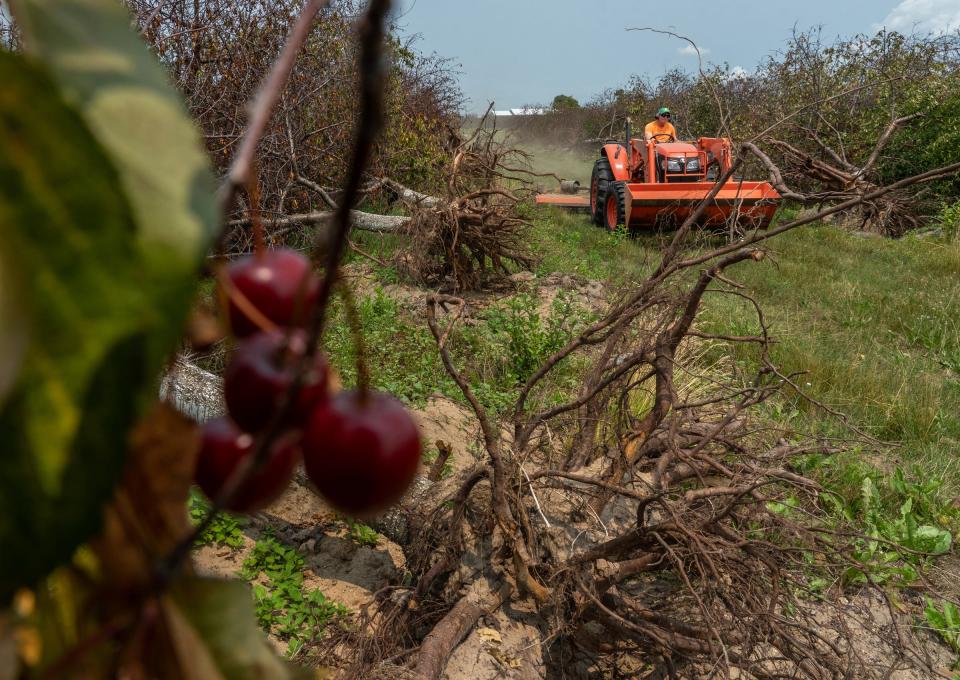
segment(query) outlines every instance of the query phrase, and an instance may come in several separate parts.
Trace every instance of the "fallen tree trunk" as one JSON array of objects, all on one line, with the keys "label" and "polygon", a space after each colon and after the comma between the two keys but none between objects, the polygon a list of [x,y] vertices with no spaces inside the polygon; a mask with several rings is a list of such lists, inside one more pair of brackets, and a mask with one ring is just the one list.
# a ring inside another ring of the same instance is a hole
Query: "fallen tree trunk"
[{"label": "fallen tree trunk", "polygon": [[223,383],[222,378],[201,368],[190,361],[188,357],[178,356],[161,379],[159,391],[160,399],[167,402],[184,415],[202,423],[225,414],[226,410],[223,394]]},{"label": "fallen tree trunk", "polygon": [[413,190],[389,178],[384,177],[377,180],[378,185],[384,187],[399,198],[400,200],[415,206],[431,208],[439,206],[442,203],[440,198]]},{"label": "fallen tree trunk", "polygon": [[482,615],[484,610],[465,596],[457,603],[425,638],[420,649],[416,672],[418,676],[424,680],[439,680],[446,667],[449,657],[453,650],[467,635]]},{"label": "fallen tree trunk", "polygon": [[[407,216],[381,215],[360,211],[354,209],[351,213],[351,222],[354,229],[378,233],[403,233],[403,228],[412,218]],[[304,225],[326,225],[332,221],[335,213],[331,211],[320,211],[293,215],[272,220],[266,223],[267,228],[286,228]],[[248,218],[227,221],[227,227],[250,227],[253,221]]]}]

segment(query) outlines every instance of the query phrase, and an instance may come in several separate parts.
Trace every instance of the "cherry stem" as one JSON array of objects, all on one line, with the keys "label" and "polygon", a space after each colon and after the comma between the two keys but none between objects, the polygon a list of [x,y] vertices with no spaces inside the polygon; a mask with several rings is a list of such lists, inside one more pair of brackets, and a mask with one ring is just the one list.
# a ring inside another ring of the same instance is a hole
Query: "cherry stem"
[{"label": "cherry stem", "polygon": [[250,211],[254,244],[255,257],[261,258],[265,251],[264,231],[261,219],[259,183],[259,176],[255,156],[251,161],[251,166],[248,178],[247,189],[248,197],[250,201]]},{"label": "cherry stem", "polygon": [[357,388],[361,404],[366,403],[369,389],[369,373],[366,358],[366,349],[361,320],[356,304],[355,298],[349,286],[342,282],[337,291],[343,300],[347,318],[356,354]]}]

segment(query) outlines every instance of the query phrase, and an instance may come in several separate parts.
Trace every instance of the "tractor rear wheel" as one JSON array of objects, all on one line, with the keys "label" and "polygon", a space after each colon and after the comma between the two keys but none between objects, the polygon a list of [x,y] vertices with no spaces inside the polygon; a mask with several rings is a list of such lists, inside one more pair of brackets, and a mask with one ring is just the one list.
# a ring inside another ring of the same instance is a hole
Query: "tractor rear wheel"
[{"label": "tractor rear wheel", "polygon": [[609,161],[606,157],[601,157],[595,162],[591,177],[590,196],[591,217],[595,225],[600,226],[604,225],[603,213],[606,200],[607,188],[614,178]]},{"label": "tractor rear wheel", "polygon": [[617,181],[609,184],[607,188],[604,204],[604,210],[602,211],[603,225],[608,231],[616,231],[618,227],[626,225],[626,219],[624,203],[626,182],[621,181]]}]

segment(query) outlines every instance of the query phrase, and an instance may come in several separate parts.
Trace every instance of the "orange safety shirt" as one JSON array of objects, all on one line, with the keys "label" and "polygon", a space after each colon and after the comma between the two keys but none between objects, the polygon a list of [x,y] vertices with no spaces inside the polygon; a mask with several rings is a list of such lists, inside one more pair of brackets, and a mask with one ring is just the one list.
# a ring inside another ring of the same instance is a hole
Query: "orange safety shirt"
[{"label": "orange safety shirt", "polygon": [[656,137],[657,135],[670,134],[675,140],[677,137],[677,133],[672,123],[668,122],[664,125],[660,125],[659,121],[655,120],[646,125],[644,130],[646,135],[647,134],[651,135],[655,141],[668,141],[662,138]]}]

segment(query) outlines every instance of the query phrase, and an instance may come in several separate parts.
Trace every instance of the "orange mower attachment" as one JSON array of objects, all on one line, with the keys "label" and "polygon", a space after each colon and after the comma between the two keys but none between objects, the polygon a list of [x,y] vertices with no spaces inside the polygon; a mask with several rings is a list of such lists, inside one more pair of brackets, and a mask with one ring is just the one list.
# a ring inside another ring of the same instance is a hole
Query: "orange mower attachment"
[{"label": "orange mower attachment", "polygon": [[541,205],[554,205],[569,209],[589,211],[591,207],[590,201],[588,197],[584,195],[578,195],[581,190],[580,182],[576,181],[562,180],[560,186],[561,193],[538,193],[535,198],[536,204]]}]

